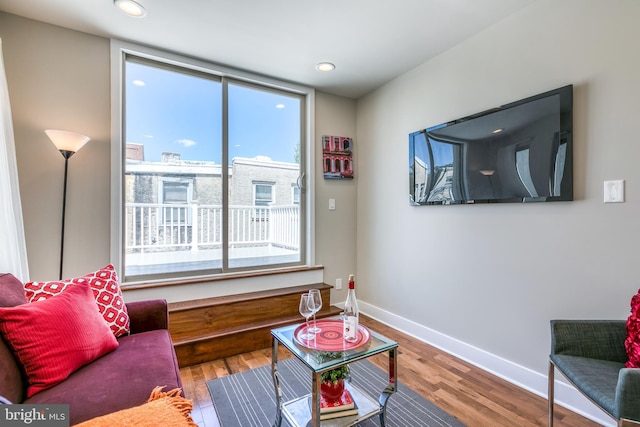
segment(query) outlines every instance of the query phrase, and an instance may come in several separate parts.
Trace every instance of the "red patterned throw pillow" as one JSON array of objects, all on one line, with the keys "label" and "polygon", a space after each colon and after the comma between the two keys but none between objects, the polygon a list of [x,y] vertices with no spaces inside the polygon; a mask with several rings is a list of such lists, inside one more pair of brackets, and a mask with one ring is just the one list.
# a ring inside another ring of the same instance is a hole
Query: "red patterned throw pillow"
[{"label": "red patterned throw pillow", "polygon": [[640,368],[640,289],[637,294],[632,297],[631,302],[631,313],[626,322],[626,331],[625,348],[629,360],[625,363],[625,367],[630,368]]},{"label": "red patterned throw pillow", "polygon": [[118,347],[119,343],[103,320],[96,308],[91,290],[88,284],[80,284],[53,298],[8,308],[0,308],[0,333],[12,349],[24,368],[28,381],[27,398],[65,380],[69,375],[81,367]]},{"label": "red patterned throw pillow", "polygon": [[126,308],[114,266],[110,264],[105,267],[82,277],[75,278],[59,281],[37,282],[29,282],[24,285],[26,297],[29,302],[34,302],[50,298],[61,293],[67,289],[76,285],[84,283],[88,283],[93,291],[94,297],[100,313],[116,337],[129,334],[130,330],[130,320]]}]

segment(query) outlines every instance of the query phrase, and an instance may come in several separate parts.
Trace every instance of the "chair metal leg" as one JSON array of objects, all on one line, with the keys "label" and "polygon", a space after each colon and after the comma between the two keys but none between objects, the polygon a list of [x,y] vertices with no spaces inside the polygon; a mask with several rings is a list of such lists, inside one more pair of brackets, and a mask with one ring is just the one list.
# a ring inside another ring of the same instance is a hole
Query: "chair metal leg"
[{"label": "chair metal leg", "polygon": [[548,427],[553,427],[554,419],[554,380],[555,366],[552,361],[549,362],[548,381]]}]

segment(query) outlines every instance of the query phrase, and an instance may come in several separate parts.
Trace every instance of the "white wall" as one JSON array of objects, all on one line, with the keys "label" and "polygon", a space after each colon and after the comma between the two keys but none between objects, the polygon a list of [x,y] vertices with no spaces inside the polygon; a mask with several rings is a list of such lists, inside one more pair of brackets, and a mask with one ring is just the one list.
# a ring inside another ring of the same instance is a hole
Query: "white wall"
[{"label": "white wall", "polygon": [[[549,348],[549,320],[556,318],[627,318],[630,299],[640,285],[637,265],[639,226],[640,175],[637,125],[640,114],[640,56],[636,47],[640,36],[640,2],[633,0],[538,0],[528,7],[358,100],[357,123],[359,154],[357,257],[360,296],[378,316],[441,334],[476,351],[517,366],[524,377],[546,377]],[[503,204],[411,207],[408,201],[408,133],[555,88],[574,83],[574,201],[536,204]],[[626,179],[626,204],[603,204],[603,180]],[[540,384],[523,384],[538,389]]]},{"label": "white wall", "polygon": [[2,39],[9,94],[12,108],[17,160],[29,264],[31,280],[58,279],[64,166],[64,159],[44,133],[44,129],[58,129],[78,132],[90,136],[92,140],[69,160],[66,214],[66,236],[63,274],[67,277],[87,273],[109,263],[110,165],[109,40],[18,17],[0,12],[0,35]]},{"label": "white wall", "polygon": [[[343,283],[342,291],[332,290],[332,302],[336,303],[343,302],[346,298],[346,292],[348,275],[356,273],[356,190],[359,177],[359,164],[358,160],[360,151],[359,141],[356,137],[356,101],[320,92],[316,92],[316,166],[315,175],[316,189],[315,193],[316,231],[316,263],[324,266],[324,282],[335,286],[336,278],[341,278]],[[354,138],[353,158],[354,162],[354,178],[345,180],[323,179],[321,135],[350,137]],[[328,206],[330,198],[335,199],[336,209],[329,211]]]}]

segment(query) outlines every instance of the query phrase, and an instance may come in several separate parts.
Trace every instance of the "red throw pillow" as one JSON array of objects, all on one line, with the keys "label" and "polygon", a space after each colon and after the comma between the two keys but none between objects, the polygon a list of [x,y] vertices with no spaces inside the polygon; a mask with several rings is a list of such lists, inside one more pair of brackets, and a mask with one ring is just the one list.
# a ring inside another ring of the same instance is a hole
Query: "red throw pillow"
[{"label": "red throw pillow", "polygon": [[88,284],[80,284],[71,288],[54,298],[9,308],[0,308],[0,332],[23,366],[28,379],[27,398],[65,380],[69,375],[81,367],[118,347],[118,342],[96,308],[94,297]]},{"label": "red throw pillow", "polygon": [[91,287],[100,312],[116,337],[129,334],[130,330],[130,320],[126,308],[114,266],[110,264],[105,267],[95,272],[90,273],[82,277],[75,278],[59,281],[37,282],[29,282],[24,285],[25,292],[27,300],[31,302],[47,299],[61,293],[66,289],[78,284],[88,282]]},{"label": "red throw pillow", "polygon": [[625,367],[630,368],[640,368],[640,289],[637,294],[632,297],[631,302],[631,313],[626,322],[626,331],[625,348],[629,360],[625,363]]}]

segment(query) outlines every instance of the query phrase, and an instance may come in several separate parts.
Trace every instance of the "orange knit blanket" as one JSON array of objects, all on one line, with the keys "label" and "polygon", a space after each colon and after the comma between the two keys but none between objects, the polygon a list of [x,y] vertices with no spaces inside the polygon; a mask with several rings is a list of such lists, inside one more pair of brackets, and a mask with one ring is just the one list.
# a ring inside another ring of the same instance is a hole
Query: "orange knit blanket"
[{"label": "orange knit blanket", "polygon": [[125,426],[148,427],[199,427],[193,421],[190,415],[192,408],[192,401],[184,398],[180,394],[181,390],[177,388],[167,392],[162,391],[163,387],[155,387],[152,392],[147,403],[136,407],[123,410],[92,419],[77,425],[79,427],[104,427]]}]

